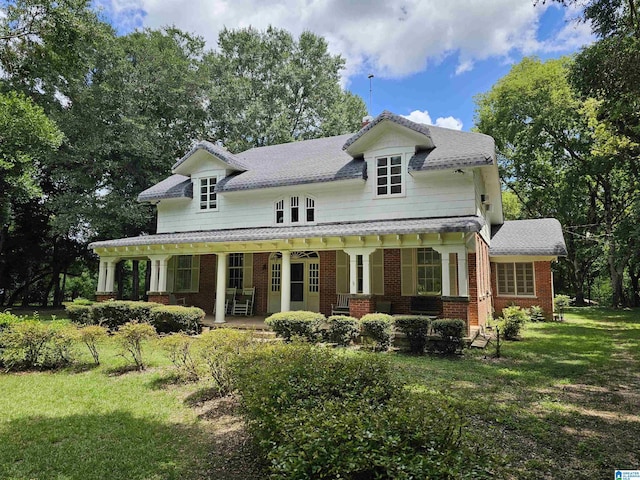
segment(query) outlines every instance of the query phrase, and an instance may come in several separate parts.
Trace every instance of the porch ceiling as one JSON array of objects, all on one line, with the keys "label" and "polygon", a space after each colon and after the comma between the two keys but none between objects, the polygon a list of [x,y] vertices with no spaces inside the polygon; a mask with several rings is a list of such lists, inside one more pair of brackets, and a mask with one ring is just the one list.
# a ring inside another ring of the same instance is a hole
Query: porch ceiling
[{"label": "porch ceiling", "polygon": [[390,248],[463,243],[467,233],[480,231],[484,224],[484,220],[476,215],[450,218],[430,218],[408,219],[280,227],[269,227],[172,233],[140,236],[92,243],[88,246],[101,256],[135,257],[142,255],[160,255],[201,254],[223,252],[264,252],[284,250],[330,250],[363,247]]}]

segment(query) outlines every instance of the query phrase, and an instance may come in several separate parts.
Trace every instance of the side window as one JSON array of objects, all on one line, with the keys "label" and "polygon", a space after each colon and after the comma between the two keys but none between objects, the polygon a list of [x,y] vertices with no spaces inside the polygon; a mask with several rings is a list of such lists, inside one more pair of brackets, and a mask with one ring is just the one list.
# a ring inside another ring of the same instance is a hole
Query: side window
[{"label": "side window", "polygon": [[277,200],[274,204],[274,214],[275,224],[296,224],[315,223],[316,219],[315,210],[315,199],[296,195]]},{"label": "side window", "polygon": [[315,200],[311,198],[306,198],[306,220],[309,224],[315,222]]},{"label": "side window", "polygon": [[276,224],[283,224],[284,222],[284,200],[281,200],[275,203],[275,220]]}]

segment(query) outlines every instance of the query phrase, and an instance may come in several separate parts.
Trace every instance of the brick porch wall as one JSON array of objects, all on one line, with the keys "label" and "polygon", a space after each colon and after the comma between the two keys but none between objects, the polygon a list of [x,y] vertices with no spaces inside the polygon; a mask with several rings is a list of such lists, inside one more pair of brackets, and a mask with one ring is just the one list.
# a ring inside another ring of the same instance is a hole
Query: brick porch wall
[{"label": "brick porch wall", "polygon": [[517,305],[526,308],[536,305],[542,307],[546,319],[550,321],[553,317],[553,293],[551,261],[538,261],[534,263],[536,297],[500,297],[497,293],[497,264],[491,262],[491,279],[493,295],[493,301],[496,317],[501,316],[501,313],[504,308],[513,305]]},{"label": "brick porch wall", "polygon": [[254,312],[257,315],[266,315],[268,306],[269,280],[269,259],[270,253],[253,253],[253,286],[255,287]]},{"label": "brick porch wall", "polygon": [[320,299],[320,312],[326,316],[331,315],[331,305],[336,303],[337,298],[336,285],[336,251],[319,251],[320,268],[319,277]]},{"label": "brick porch wall", "polygon": [[203,309],[207,314],[211,314],[214,310],[216,277],[216,269],[217,259],[216,255],[200,255],[200,269],[199,292],[195,293],[175,293],[176,298],[185,298],[185,306],[195,306]]},{"label": "brick porch wall", "polygon": [[148,301],[165,305],[169,305],[170,301],[170,299],[169,294],[150,293],[148,296]]},{"label": "brick porch wall", "polygon": [[352,295],[349,301],[349,314],[353,317],[358,319],[367,314],[375,312],[376,306],[376,299],[374,296],[357,294],[358,295]]},{"label": "brick porch wall", "polygon": [[384,296],[376,295],[377,301],[386,301],[391,302],[392,314],[410,314],[411,297],[403,297],[401,294],[401,264],[400,249],[384,249]]},{"label": "brick porch wall", "polygon": [[101,294],[96,294],[96,301],[99,302],[103,302],[116,299],[116,293],[103,293]]}]

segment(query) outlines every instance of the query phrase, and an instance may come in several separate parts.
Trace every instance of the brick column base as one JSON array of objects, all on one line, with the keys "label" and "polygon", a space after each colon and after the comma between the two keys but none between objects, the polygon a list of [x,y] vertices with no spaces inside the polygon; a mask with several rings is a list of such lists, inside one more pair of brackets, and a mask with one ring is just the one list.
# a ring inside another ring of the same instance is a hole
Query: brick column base
[{"label": "brick column base", "polygon": [[370,295],[363,295],[355,294],[350,296],[349,303],[349,310],[350,316],[356,318],[360,318],[366,314],[370,313],[374,313],[376,308],[376,302],[375,298]]},{"label": "brick column base", "polygon": [[169,305],[170,302],[170,298],[169,294],[167,294],[159,292],[148,292],[148,302],[152,302],[161,304],[165,305]]},{"label": "brick column base", "polygon": [[116,299],[116,293],[114,292],[112,293],[102,292],[96,294],[96,301],[99,302],[103,302]]},{"label": "brick column base", "polygon": [[466,297],[442,297],[443,311],[442,317],[451,319],[455,318],[460,319],[467,321],[469,317],[469,299]]}]

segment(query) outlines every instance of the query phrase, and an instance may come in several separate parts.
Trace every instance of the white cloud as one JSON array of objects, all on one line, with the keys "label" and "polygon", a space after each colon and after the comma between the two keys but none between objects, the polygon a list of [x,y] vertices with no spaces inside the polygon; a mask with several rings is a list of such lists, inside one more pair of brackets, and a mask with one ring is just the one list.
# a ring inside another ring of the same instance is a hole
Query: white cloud
[{"label": "white cloud", "polygon": [[421,110],[414,110],[408,115],[403,115],[403,117],[417,123],[427,124],[457,130],[462,130],[463,124],[461,120],[452,116],[444,117],[438,117],[434,123],[431,117],[427,110],[419,111]]},{"label": "white cloud", "polygon": [[406,0],[402,2],[381,0],[232,0],[96,0],[124,22],[141,22],[145,26],[154,28],[170,25],[204,36],[211,48],[216,46],[218,33],[223,27],[234,28],[252,26],[263,30],[270,25],[286,29],[297,35],[307,29],[327,38],[331,52],[342,54],[347,60],[344,76],[348,78],[356,74],[372,72],[380,77],[398,78],[422,71],[431,63],[438,63],[451,54],[458,54],[459,62],[454,73],[461,74],[472,70],[475,62],[489,58],[508,59],[514,52],[526,55],[577,47],[585,40],[582,28],[568,25],[553,38],[542,42],[537,40],[538,23],[541,16],[549,6],[541,3],[534,7],[532,0],[473,0],[444,2],[440,0]]}]

